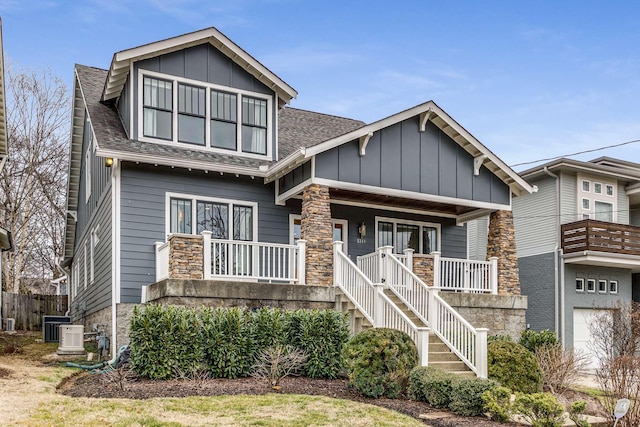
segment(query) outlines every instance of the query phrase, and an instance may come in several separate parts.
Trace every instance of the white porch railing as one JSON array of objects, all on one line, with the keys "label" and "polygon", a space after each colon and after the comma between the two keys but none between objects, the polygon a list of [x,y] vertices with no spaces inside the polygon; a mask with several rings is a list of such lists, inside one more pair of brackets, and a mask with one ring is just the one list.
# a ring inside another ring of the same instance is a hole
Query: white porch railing
[{"label": "white porch railing", "polygon": [[[306,275],[305,264],[305,255],[306,241],[300,239],[293,245],[260,242],[212,239],[210,230],[201,232],[203,256],[202,279],[211,279],[261,281],[291,283],[304,283]],[[159,242],[155,244],[156,250],[156,281],[170,277],[170,242],[164,243]]]},{"label": "white porch railing", "polygon": [[434,278],[434,282],[441,290],[476,293],[486,293],[497,294],[497,257],[492,257],[487,261],[479,261],[451,258],[442,258],[438,252],[433,254],[434,260],[434,265],[438,265],[440,269],[434,269]]}]

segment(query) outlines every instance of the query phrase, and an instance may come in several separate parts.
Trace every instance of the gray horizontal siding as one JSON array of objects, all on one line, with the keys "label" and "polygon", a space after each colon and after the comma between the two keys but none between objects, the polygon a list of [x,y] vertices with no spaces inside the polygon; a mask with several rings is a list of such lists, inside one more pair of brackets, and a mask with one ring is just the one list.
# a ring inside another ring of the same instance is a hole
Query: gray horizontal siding
[{"label": "gray horizontal siding", "polygon": [[557,201],[556,194],[557,190],[555,179],[551,177],[545,177],[530,183],[538,186],[538,192],[513,198],[513,211],[517,253],[520,258],[554,251],[557,240]]},{"label": "gray horizontal siding", "polygon": [[582,219],[582,218],[578,216],[577,195],[578,188],[577,180],[577,176],[575,172],[563,171],[559,174],[561,185],[560,189],[561,193],[561,224],[570,223]]},{"label": "gray horizontal siding", "polygon": [[[94,216],[87,227],[87,232],[80,236],[79,244],[76,245],[76,252],[74,256],[74,264],[79,264],[79,283],[84,284],[84,246],[86,241],[87,249],[87,286],[85,290],[82,285],[78,287],[78,293],[71,305],[71,312],[75,319],[80,319],[82,315],[81,308],[86,307],[84,315],[88,315],[111,305],[112,293],[112,218],[111,187],[108,188]],[[99,240],[94,251],[94,283],[90,283],[90,258],[91,230],[99,225],[98,234]]]},{"label": "gray horizontal siding", "polygon": [[125,163],[122,168],[121,197],[121,302],[140,302],[140,287],[155,282],[155,254],[154,243],[166,241],[165,231],[166,199],[167,192],[251,202],[258,202],[258,240],[264,242],[289,243],[289,214],[293,212],[290,207],[274,205],[274,184],[266,185],[260,180],[252,180],[248,177],[229,175],[207,174],[160,167],[150,167]]},{"label": "gray horizontal siding", "polygon": [[317,155],[315,163],[315,173],[317,177],[352,183],[470,200],[504,204],[510,204],[510,191],[507,185],[487,169],[482,167],[479,176],[474,176],[473,157],[430,121],[424,133],[419,131],[419,117],[416,116],[373,133],[366,148],[366,156],[359,156],[359,142],[355,140]]}]

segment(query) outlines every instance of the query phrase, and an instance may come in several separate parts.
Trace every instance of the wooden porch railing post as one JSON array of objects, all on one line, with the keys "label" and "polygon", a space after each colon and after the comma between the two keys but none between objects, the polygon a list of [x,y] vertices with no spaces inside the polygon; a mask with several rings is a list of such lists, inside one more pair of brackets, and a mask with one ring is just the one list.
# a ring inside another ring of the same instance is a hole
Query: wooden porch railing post
[{"label": "wooden porch railing post", "polygon": [[343,241],[333,241],[333,261],[334,259],[333,266],[333,281],[334,287],[338,283],[341,278],[341,272],[339,269],[341,265],[341,261],[339,258],[338,253],[343,251]]},{"label": "wooden porch railing post", "polygon": [[420,366],[429,366],[429,342],[430,328],[426,327],[417,327],[417,347],[419,355],[419,360]]},{"label": "wooden porch railing post", "polygon": [[[161,264],[163,260],[160,259],[160,247],[165,244],[162,242],[156,242],[154,243],[155,249],[155,281],[158,281],[161,275],[162,275],[161,270],[162,269]],[[0,327],[1,329],[1,325],[0,323]],[[167,262],[168,264],[168,259]]]},{"label": "wooden porch railing post", "polygon": [[373,314],[373,318],[374,322],[373,327],[376,328],[384,327],[384,302],[381,295],[384,291],[385,287],[385,283],[373,283],[374,289]]},{"label": "wooden porch railing post", "polygon": [[[298,251],[297,260],[297,268],[298,276],[296,279],[296,283],[301,284],[306,284],[306,240],[302,239],[297,239],[297,253]],[[334,269],[335,267],[335,257],[334,255]],[[335,282],[335,273],[334,275],[334,284]],[[335,251],[335,245],[334,248]]]},{"label": "wooden porch railing post", "polygon": [[498,294],[498,257],[489,257],[490,266],[489,277],[491,293],[494,294]]},{"label": "wooden porch railing post", "polygon": [[410,248],[406,248],[403,252],[406,257],[406,266],[409,270],[413,272],[413,261],[414,249]]},{"label": "wooden porch railing post", "polygon": [[476,331],[477,332],[476,339],[476,362],[477,376],[481,378],[488,378],[488,361],[487,340],[488,328],[477,328]]},{"label": "wooden porch railing post", "polygon": [[441,280],[441,252],[435,251],[430,253],[433,257],[433,284],[434,288],[439,289],[441,286],[442,281]]},{"label": "wooden porch railing post", "polygon": [[211,279],[212,252],[212,248],[211,241],[212,232],[207,230],[202,231],[203,245],[203,279]]}]

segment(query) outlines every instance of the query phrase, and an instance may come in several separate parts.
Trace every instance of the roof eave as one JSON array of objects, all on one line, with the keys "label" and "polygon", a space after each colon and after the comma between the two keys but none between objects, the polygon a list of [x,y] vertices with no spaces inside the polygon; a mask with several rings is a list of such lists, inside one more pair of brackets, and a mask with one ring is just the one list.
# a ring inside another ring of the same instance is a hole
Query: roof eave
[{"label": "roof eave", "polygon": [[102,96],[103,101],[117,98],[122,90],[132,62],[154,57],[189,47],[208,42],[276,93],[281,101],[281,105],[289,102],[297,96],[297,91],[281,79],[258,61],[215,28],[211,27],[202,30],[121,51],[114,54],[108,73]]}]

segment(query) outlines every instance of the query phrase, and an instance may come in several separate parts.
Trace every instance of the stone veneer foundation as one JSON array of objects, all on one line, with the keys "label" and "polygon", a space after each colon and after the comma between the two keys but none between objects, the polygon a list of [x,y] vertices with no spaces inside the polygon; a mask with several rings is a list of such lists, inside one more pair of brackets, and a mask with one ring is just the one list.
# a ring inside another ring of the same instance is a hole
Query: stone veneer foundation
[{"label": "stone veneer foundation", "polygon": [[333,285],[333,228],[331,222],[330,197],[328,187],[316,184],[312,184],[304,188],[303,194],[301,218],[301,238],[306,240],[306,285],[329,286]]},{"label": "stone veneer foundation", "polygon": [[495,211],[490,215],[490,219],[487,246],[487,259],[494,257],[498,257],[498,295],[520,295],[521,291],[520,288],[518,262],[517,256],[513,216],[512,211]]},{"label": "stone veneer foundation", "polygon": [[434,286],[433,256],[427,255],[413,255],[413,272],[429,286]]}]

